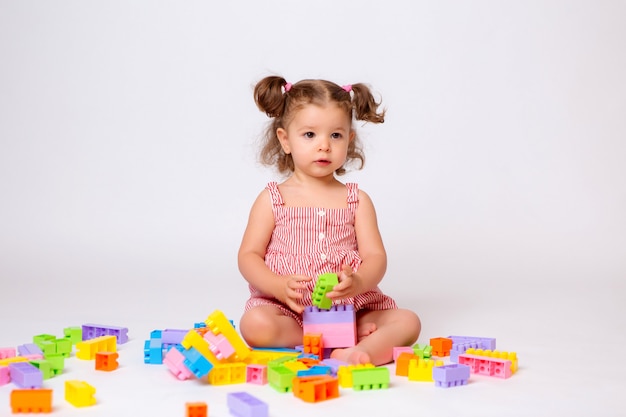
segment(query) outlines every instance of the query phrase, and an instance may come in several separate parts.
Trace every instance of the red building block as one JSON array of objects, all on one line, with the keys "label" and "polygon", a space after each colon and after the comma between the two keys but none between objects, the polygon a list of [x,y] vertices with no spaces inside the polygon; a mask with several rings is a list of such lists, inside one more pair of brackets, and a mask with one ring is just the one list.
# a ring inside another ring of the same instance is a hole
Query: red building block
[{"label": "red building block", "polygon": [[118,368],[118,364],[117,359],[119,356],[119,354],[114,352],[97,352],[95,356],[95,369],[103,371],[112,371]]}]

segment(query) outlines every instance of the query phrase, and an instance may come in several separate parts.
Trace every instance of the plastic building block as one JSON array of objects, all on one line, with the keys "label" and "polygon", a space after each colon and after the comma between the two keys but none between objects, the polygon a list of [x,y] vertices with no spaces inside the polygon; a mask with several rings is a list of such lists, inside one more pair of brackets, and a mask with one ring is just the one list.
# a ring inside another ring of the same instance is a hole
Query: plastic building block
[{"label": "plastic building block", "polygon": [[82,327],[78,326],[73,326],[71,327],[63,328],[64,338],[69,340],[72,345],[74,345],[79,342],[82,341]]},{"label": "plastic building block", "polygon": [[326,375],[322,376],[295,377],[293,381],[293,394],[304,401],[313,403],[339,397],[339,387],[337,378]]},{"label": "plastic building block", "polygon": [[183,362],[186,367],[198,378],[201,378],[209,373],[213,369],[214,365],[194,347],[192,346],[188,349],[182,350],[181,352],[185,358]]},{"label": "plastic building block", "polygon": [[144,342],[144,363],[149,364],[163,364],[163,346],[160,338],[152,338],[152,337]]},{"label": "plastic building block", "polygon": [[51,354],[47,355],[45,359],[49,362],[50,366],[51,375],[54,376],[61,374],[64,368],[65,362],[65,357],[61,354]]},{"label": "plastic building block", "polygon": [[249,364],[246,368],[246,382],[252,384],[263,385],[267,384],[267,365],[255,364]]},{"label": "plastic building block", "polygon": [[52,371],[52,367],[50,361],[46,359],[39,359],[37,360],[31,360],[30,363],[41,371],[42,373],[43,380],[45,380],[49,379],[54,375]]},{"label": "plastic building block", "polygon": [[52,410],[52,389],[34,388],[36,389],[15,389],[11,391],[10,398],[10,404],[13,413],[50,413]]},{"label": "plastic building block", "polygon": [[338,371],[341,365],[342,366],[348,366],[349,364],[347,362],[335,359],[330,358],[322,360],[322,364],[329,367],[331,372],[332,377],[333,376],[337,376]]},{"label": "plastic building block", "polygon": [[430,345],[432,348],[432,355],[440,357],[449,356],[453,344],[453,340],[448,338],[444,338],[438,337],[440,338],[430,338]]},{"label": "plastic building block", "polygon": [[318,308],[328,310],[332,305],[332,301],[325,295],[329,292],[338,284],[338,278],[337,274],[333,273],[326,273],[318,276],[314,289],[312,293],[312,304]]},{"label": "plastic building block", "polygon": [[11,381],[17,386],[21,388],[40,388],[43,384],[43,374],[39,369],[28,362],[18,362],[9,364],[9,369]]},{"label": "plastic building block", "polygon": [[268,404],[245,392],[234,392],[227,395],[227,403],[230,413],[237,417],[268,417]]},{"label": "plastic building block", "polygon": [[246,359],[246,362],[250,364],[261,364],[266,365],[270,362],[281,357],[289,356],[290,357],[295,358],[299,356],[300,352],[292,349],[278,348],[274,349],[256,348],[251,351],[249,355]]},{"label": "plastic building block", "polygon": [[353,379],[352,374],[353,370],[358,369],[370,368],[374,368],[374,365],[370,363],[370,364],[349,365],[345,366],[340,366],[338,370],[337,374],[339,381],[339,385],[344,388],[353,388]]},{"label": "plastic building block", "polygon": [[284,366],[292,371],[297,374],[300,371],[309,369],[308,366],[303,363],[299,361],[295,360],[296,361],[289,361],[284,363],[283,366]]},{"label": "plastic building block", "polygon": [[490,357],[502,359],[511,361],[511,372],[514,373],[518,370],[518,360],[516,352],[507,352],[495,350],[493,351],[489,350],[477,349],[469,348],[465,353],[473,355]]},{"label": "plastic building block", "polygon": [[402,352],[396,360],[396,376],[403,376],[408,377],[409,369],[409,364],[411,360],[419,359],[419,357],[412,353]]},{"label": "plastic building block", "polygon": [[208,406],[206,402],[189,402],[185,404],[186,408],[186,417],[207,417],[208,413]]},{"label": "plastic building block", "polygon": [[393,347],[392,353],[393,357],[393,361],[395,362],[400,354],[403,353],[407,353],[414,354],[413,348],[409,346],[403,346],[399,347]]},{"label": "plastic building block", "polygon": [[0,359],[5,359],[11,357],[15,357],[16,355],[16,349],[11,347],[3,347],[5,348],[0,348]]},{"label": "plastic building block", "polygon": [[420,358],[421,359],[427,359],[432,357],[432,346],[423,344],[415,344],[412,348],[414,354]]},{"label": "plastic building block", "polygon": [[11,381],[9,367],[7,366],[0,366],[0,386],[7,384]]},{"label": "plastic building block", "polygon": [[72,380],[67,380],[65,383],[65,400],[76,407],[82,407],[94,405],[96,402],[94,395],[96,391],[94,387],[84,381]]},{"label": "plastic building block", "polygon": [[322,359],[323,355],[323,347],[324,347],[321,333],[305,333],[303,337],[303,353],[310,353],[317,356]]},{"label": "plastic building block", "polygon": [[208,343],[204,340],[202,336],[194,330],[190,330],[185,336],[181,344],[185,349],[189,349],[193,347],[212,364],[214,365],[220,362],[220,361],[211,350]]},{"label": "plastic building block", "polygon": [[161,332],[160,338],[161,338],[163,344],[181,344],[182,341],[188,330],[182,329],[166,329]]},{"label": "plastic building block", "polygon": [[210,349],[219,360],[224,360],[229,358],[235,354],[235,350],[226,337],[222,334],[216,335],[209,331],[205,333],[203,337],[209,344]]},{"label": "plastic building block", "polygon": [[495,350],[496,346],[496,339],[494,338],[479,337],[471,336],[448,336],[448,338],[453,340],[453,344],[472,343],[476,343],[478,346],[468,346],[470,347],[486,349],[491,350]]},{"label": "plastic building block", "polygon": [[303,324],[319,324],[342,323],[350,323],[355,321],[355,314],[354,305],[350,304],[343,305],[335,305],[326,310],[313,306],[306,306],[303,311]]},{"label": "plastic building block", "polygon": [[209,374],[208,379],[209,383],[213,385],[219,385],[238,384],[246,382],[246,364],[242,362],[236,363],[224,363],[216,364],[215,366]]},{"label": "plastic building block", "polygon": [[303,330],[304,334],[311,333],[321,333],[324,348],[337,348],[350,347],[356,345],[356,317],[353,305],[336,305],[327,310],[320,309],[313,306],[306,306],[303,315]]},{"label": "plastic building block", "polygon": [[82,340],[84,341],[96,338],[103,336],[115,336],[117,344],[125,344],[128,340],[128,329],[124,327],[114,326],[95,324],[88,323],[82,325]]},{"label": "plastic building block", "polygon": [[76,344],[77,351],[76,354],[76,358],[84,360],[94,360],[96,352],[117,352],[116,336],[101,336],[93,339],[85,340]]},{"label": "plastic building block", "polygon": [[474,355],[465,353],[458,356],[459,364],[468,365],[470,368],[471,373],[501,378],[505,379],[510,377],[512,373],[511,369],[512,365],[510,360]]},{"label": "plastic building block", "polygon": [[17,356],[13,357],[7,358],[0,360],[0,366],[7,366],[12,363],[23,362],[28,362],[29,360],[28,358],[20,356]]},{"label": "plastic building block", "polygon": [[457,386],[466,385],[470,375],[470,370],[469,366],[458,364],[451,364],[433,368],[433,377],[436,386],[445,388]]},{"label": "plastic building block", "polygon": [[118,368],[119,365],[117,360],[119,356],[118,353],[112,352],[97,352],[95,358],[95,369],[103,371],[112,371]]},{"label": "plastic building block", "polygon": [[235,361],[244,361],[250,353],[250,348],[245,343],[232,324],[221,311],[216,310],[206,319],[205,324],[215,335],[223,334],[235,350],[235,353],[231,359]]},{"label": "plastic building block", "polygon": [[21,356],[25,356],[37,354],[43,356],[43,352],[36,344],[32,343],[26,343],[28,344],[19,345],[17,348],[18,354]]},{"label": "plastic building block", "polygon": [[332,375],[331,367],[327,366],[316,365],[304,370],[297,371],[297,377],[313,376],[317,376]]},{"label": "plastic building block", "polygon": [[183,347],[178,345],[177,347],[170,349],[166,354],[163,360],[163,362],[173,375],[180,380],[184,380],[189,379],[193,375],[191,371],[184,365],[185,357],[182,353]]},{"label": "plastic building block", "polygon": [[285,393],[291,391],[292,389],[293,378],[296,377],[296,373],[282,365],[280,366],[272,366],[268,367],[268,384],[278,392]]},{"label": "plastic building block", "polygon": [[354,390],[361,390],[384,389],[388,388],[390,380],[389,368],[384,367],[376,367],[372,368],[352,369],[352,381]]},{"label": "plastic building block", "polygon": [[409,381],[433,382],[433,368],[444,365],[443,361],[439,360],[425,359],[412,359],[409,363],[408,377]]}]

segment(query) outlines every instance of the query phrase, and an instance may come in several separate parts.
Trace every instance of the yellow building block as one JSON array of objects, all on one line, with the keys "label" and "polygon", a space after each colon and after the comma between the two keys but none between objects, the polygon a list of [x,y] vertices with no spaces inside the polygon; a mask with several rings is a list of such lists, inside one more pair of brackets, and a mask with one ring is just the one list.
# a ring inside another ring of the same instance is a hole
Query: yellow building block
[{"label": "yellow building block", "polygon": [[[65,383],[65,400],[76,407],[81,407],[90,406],[96,403],[96,399],[93,397],[96,391],[94,387],[84,381],[72,380],[67,380]],[[111,337],[115,339],[115,335]]]},{"label": "yellow building block", "polygon": [[210,349],[208,342],[198,333],[194,330],[190,330],[184,337],[181,344],[184,348],[189,349],[193,347],[208,360],[211,364],[216,365],[221,362]]},{"label": "yellow building block", "polygon": [[374,364],[368,363],[370,364],[348,365],[343,365],[339,366],[338,370],[337,375],[339,381],[339,385],[343,388],[352,388],[353,386],[352,370],[359,369],[374,368]]},{"label": "yellow building block", "polygon": [[417,359],[412,359],[409,361],[408,374],[408,379],[411,381],[434,382],[433,375],[433,367],[438,366],[443,366],[443,360]]},{"label": "yellow building block", "polygon": [[15,356],[13,357],[6,358],[0,360],[0,366],[7,366],[11,363],[23,362],[27,362],[30,360],[22,356]]},{"label": "yellow building block", "polygon": [[209,373],[208,378],[208,382],[213,385],[219,385],[238,384],[246,382],[246,363],[240,362],[235,363],[228,363],[218,364],[213,367]]},{"label": "yellow building block", "polygon": [[297,374],[297,372],[301,370],[306,370],[310,368],[303,363],[299,361],[296,360],[294,361],[285,362],[283,365],[289,369]]},{"label": "yellow building block", "polygon": [[79,342],[76,345],[77,350],[76,357],[83,360],[94,360],[97,352],[109,352],[113,353],[117,351],[117,344],[116,337],[112,335],[108,336],[102,336],[92,339]]},{"label": "yellow building block", "polygon": [[248,364],[267,365],[270,361],[286,356],[290,356],[296,359],[302,352],[290,352],[282,350],[268,350],[262,349],[258,350],[256,349],[252,349],[249,354],[246,358],[245,362]]},{"label": "yellow building block", "polygon": [[250,348],[245,343],[241,337],[237,332],[231,323],[220,310],[215,310],[205,321],[206,326],[216,335],[222,334],[231,344],[235,351],[234,361],[239,362],[244,361],[250,353]]},{"label": "yellow building block", "polygon": [[511,372],[514,373],[518,370],[518,360],[516,352],[507,352],[495,350],[494,351],[488,350],[470,348],[464,353],[480,356],[484,356],[507,360],[511,360]]}]

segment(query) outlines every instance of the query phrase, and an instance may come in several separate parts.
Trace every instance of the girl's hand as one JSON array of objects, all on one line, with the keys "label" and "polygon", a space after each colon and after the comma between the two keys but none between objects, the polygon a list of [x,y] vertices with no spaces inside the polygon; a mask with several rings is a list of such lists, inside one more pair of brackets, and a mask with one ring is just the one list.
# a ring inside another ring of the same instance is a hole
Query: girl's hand
[{"label": "girl's hand", "polygon": [[332,288],[334,289],[325,295],[331,299],[343,299],[356,296],[362,292],[361,287],[361,282],[357,273],[348,265],[343,265],[341,271],[338,275],[338,279],[339,283]]},{"label": "girl's hand", "polygon": [[304,307],[301,302],[303,297],[303,293],[306,288],[306,283],[312,280],[313,278],[302,275],[291,275],[287,276],[283,276],[284,281],[284,285],[280,288],[280,292],[276,298],[288,306],[290,309],[299,314],[303,313]]}]

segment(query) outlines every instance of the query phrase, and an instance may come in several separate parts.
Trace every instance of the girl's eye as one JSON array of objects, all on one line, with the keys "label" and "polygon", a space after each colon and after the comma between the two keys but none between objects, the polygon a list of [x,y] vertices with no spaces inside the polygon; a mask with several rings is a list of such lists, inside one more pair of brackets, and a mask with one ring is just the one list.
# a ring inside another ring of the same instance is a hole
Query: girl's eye
[{"label": "girl's eye", "polygon": [[330,136],[334,139],[341,139],[342,137],[341,133],[334,133]]},{"label": "girl's eye", "polygon": [[304,137],[310,139],[311,139],[315,136],[314,132],[306,132],[305,134],[304,132]]}]

